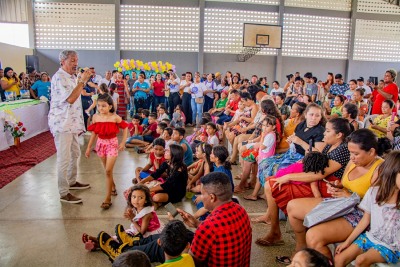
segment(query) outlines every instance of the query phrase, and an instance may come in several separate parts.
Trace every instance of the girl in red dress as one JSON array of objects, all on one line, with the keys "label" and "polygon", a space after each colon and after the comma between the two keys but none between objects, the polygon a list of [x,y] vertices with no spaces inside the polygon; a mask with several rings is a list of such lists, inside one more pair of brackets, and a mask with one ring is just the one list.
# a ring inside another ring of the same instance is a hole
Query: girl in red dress
[{"label": "girl in red dress", "polygon": [[[89,158],[92,145],[98,136],[96,147],[97,154],[100,158],[105,169],[106,177],[107,178],[106,182],[107,192],[106,197],[100,208],[109,209],[112,204],[111,199],[111,195],[116,196],[117,192],[113,178],[113,168],[118,155],[118,150],[122,151],[124,149],[128,131],[128,124],[119,116],[115,114],[114,104],[111,96],[107,94],[98,96],[97,105],[99,114],[95,114],[93,117],[93,123],[88,127],[88,131],[92,132],[85,155],[88,159]],[[116,136],[119,132],[119,128],[124,129],[121,143],[118,146],[118,140]]]},{"label": "girl in red dress", "polygon": [[115,83],[117,86],[117,93],[119,94],[119,98],[117,108],[117,113],[122,119],[126,119],[126,115],[127,107],[126,108],[130,96],[127,81],[123,79],[123,75],[119,72],[115,81]]}]

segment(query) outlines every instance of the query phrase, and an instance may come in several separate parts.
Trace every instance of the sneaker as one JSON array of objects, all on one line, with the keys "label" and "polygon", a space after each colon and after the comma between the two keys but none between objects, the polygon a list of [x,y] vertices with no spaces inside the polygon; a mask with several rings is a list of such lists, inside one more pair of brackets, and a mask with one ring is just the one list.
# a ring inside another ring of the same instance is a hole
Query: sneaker
[{"label": "sneaker", "polygon": [[70,185],[69,189],[72,190],[81,190],[90,188],[90,184],[84,184],[77,182],[74,183],[76,184]]},{"label": "sneaker", "polygon": [[115,232],[118,240],[121,244],[128,243],[129,246],[140,245],[138,244],[142,237],[142,236],[140,233],[136,235],[132,235],[128,233],[125,232],[124,228],[121,224],[117,224],[115,228]]},{"label": "sneaker", "polygon": [[60,201],[63,202],[74,204],[82,203],[82,199],[79,198],[72,195],[72,194],[69,193],[65,196],[60,198]]},{"label": "sneaker", "polygon": [[110,261],[112,262],[124,251],[122,250],[129,246],[128,245],[127,243],[123,244],[121,244],[114,240],[111,236],[106,233],[102,231],[102,232],[99,233],[98,238],[99,246],[102,251],[108,256]]}]

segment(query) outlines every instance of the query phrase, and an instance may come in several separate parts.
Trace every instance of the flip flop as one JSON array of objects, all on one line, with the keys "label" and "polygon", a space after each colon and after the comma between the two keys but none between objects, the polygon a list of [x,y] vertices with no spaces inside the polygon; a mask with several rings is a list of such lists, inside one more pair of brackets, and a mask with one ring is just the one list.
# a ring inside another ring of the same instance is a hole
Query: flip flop
[{"label": "flip flop", "polygon": [[269,225],[272,223],[269,222],[264,221],[266,220],[262,220],[258,218],[253,218],[252,217],[251,222],[256,223],[261,223]]},{"label": "flip flop", "polygon": [[99,247],[97,243],[92,240],[88,234],[84,233],[83,233],[82,237],[82,241],[85,245],[85,249],[89,251],[95,251],[99,249]]},{"label": "flip flop", "polygon": [[286,256],[276,256],[276,262],[286,265],[290,265],[292,261],[291,261],[290,257]]},{"label": "flip flop", "polygon": [[243,197],[245,200],[253,201],[257,201],[259,199],[257,197],[253,198],[251,195],[248,195]]},{"label": "flip flop", "polygon": [[258,245],[263,246],[281,246],[285,244],[283,240],[280,240],[272,242],[261,238],[260,238],[258,239],[257,239],[255,243]]}]

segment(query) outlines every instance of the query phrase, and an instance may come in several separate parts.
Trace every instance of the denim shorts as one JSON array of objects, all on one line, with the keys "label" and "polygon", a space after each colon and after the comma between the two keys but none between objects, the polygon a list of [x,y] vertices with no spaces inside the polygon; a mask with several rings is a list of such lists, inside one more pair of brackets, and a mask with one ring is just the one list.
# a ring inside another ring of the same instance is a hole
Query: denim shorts
[{"label": "denim shorts", "polygon": [[400,252],[398,251],[393,251],[386,247],[382,245],[379,245],[374,243],[369,240],[365,233],[362,233],[354,242],[354,244],[358,246],[363,252],[365,252],[372,248],[379,252],[386,262],[390,264],[395,264],[399,262],[400,258]]},{"label": "denim shorts", "polygon": [[134,135],[130,137],[129,137],[126,142],[127,143],[129,143],[133,140],[139,140],[143,141],[143,136],[139,135]]}]

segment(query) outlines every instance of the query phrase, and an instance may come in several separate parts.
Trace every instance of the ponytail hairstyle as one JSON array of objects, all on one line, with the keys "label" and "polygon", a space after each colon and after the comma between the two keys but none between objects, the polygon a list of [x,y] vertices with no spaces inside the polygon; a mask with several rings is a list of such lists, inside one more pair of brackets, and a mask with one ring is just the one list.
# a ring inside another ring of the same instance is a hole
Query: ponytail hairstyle
[{"label": "ponytail hairstyle", "polygon": [[[400,151],[394,150],[385,157],[385,161],[379,166],[378,173],[378,178],[372,186],[379,186],[378,191],[376,197],[376,203],[380,206],[386,203],[394,194],[397,187],[396,182],[397,177],[400,173]],[[400,194],[398,194],[396,202],[396,209],[400,209]]]},{"label": "ponytail hairstyle", "polygon": [[212,152],[214,155],[218,160],[226,169],[231,170],[231,163],[226,159],[229,157],[229,153],[226,147],[218,145],[220,146],[217,146],[213,147]]},{"label": "ponytail hairstyle", "polygon": [[104,94],[110,94],[110,92],[107,85],[104,83],[102,83],[99,88],[103,93]]},{"label": "ponytail hairstyle", "polygon": [[111,108],[109,111],[110,113],[114,113],[115,111],[113,98],[108,94],[103,94],[98,96],[97,102],[101,102],[101,101],[105,102],[112,107]]}]

